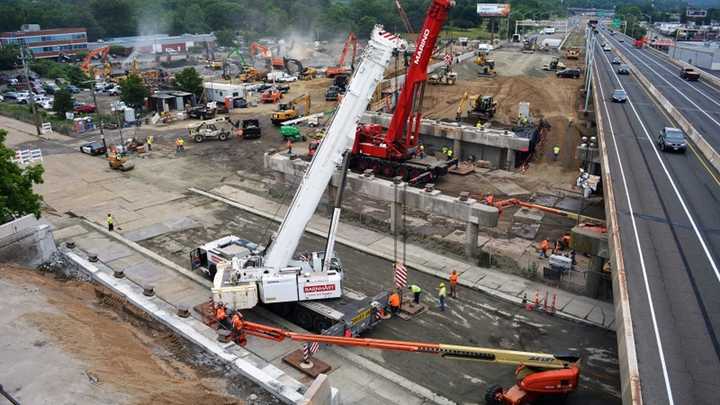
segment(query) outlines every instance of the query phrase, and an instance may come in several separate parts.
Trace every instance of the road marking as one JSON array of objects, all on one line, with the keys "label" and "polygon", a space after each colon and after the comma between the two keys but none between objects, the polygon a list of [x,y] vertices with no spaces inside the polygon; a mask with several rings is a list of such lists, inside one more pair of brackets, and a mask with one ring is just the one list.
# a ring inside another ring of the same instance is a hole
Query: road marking
[{"label": "road marking", "polygon": [[[689,98],[681,91],[675,86],[666,79],[639,57],[636,54],[636,59],[654,73],[661,79],[671,87],[697,109],[702,113],[709,119],[719,127],[720,127],[720,123],[711,116],[699,106]],[[709,99],[711,98],[693,87],[689,86],[694,89],[707,98]],[[628,53],[632,53],[631,49]],[[627,49],[627,46],[622,47]],[[613,75],[615,72],[613,69]],[[717,104],[715,101],[711,100],[712,101]]]},{"label": "road marking", "polygon": [[647,270],[645,263],[643,250],[640,242],[635,215],[631,200],[623,165],[620,156],[610,114],[607,105],[607,101],[603,89],[598,66],[595,64],[595,72],[598,82],[597,86],[600,90],[602,101],[609,125],[610,132],[613,142],[613,146],[619,167],[629,211],[638,255],[640,260],[640,265],[642,272],[645,291],[648,298],[648,303],[653,327],[653,331],[658,349],[659,356],[667,394],[670,405],[674,405],[672,390],[664,354],[663,345],[658,330],[658,324],[648,279]]},{"label": "road marking", "polygon": [[[682,206],[683,209],[690,222],[707,258],[711,265],[719,283],[720,281],[720,272],[704,239],[700,233],[695,221],[689,210],[685,201],[678,189],[666,166],[659,153],[657,148],[653,146],[652,149],[673,189],[674,192]],[[628,103],[632,109],[645,134],[649,140],[653,141],[644,123],[640,118],[631,97],[628,96]],[[625,90],[617,75],[613,69],[610,69],[621,88]],[[603,55],[608,63],[610,62],[606,55]]]}]

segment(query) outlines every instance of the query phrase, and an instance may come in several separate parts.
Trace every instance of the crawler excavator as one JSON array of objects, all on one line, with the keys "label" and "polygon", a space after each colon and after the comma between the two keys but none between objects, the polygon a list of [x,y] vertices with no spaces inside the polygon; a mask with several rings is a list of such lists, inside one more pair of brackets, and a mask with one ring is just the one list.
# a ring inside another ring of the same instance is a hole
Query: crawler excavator
[{"label": "crawler excavator", "polygon": [[458,161],[438,161],[431,157],[416,158],[422,114],[421,109],[425,84],[428,78],[427,71],[432,52],[450,10],[455,5],[453,0],[433,0],[430,4],[413,53],[407,72],[402,90],[398,98],[395,111],[387,130],[377,124],[364,124],[358,125],[350,166],[357,171],[372,170],[375,174],[390,178],[400,176],[412,185],[420,185],[433,182],[447,173],[449,167]]},{"label": "crawler excavator", "polygon": [[279,342],[288,339],[293,341],[329,345],[348,346],[390,351],[399,351],[437,355],[447,359],[476,361],[509,365],[516,365],[516,383],[509,390],[497,385],[491,385],[486,391],[484,398],[486,405],[527,405],[542,397],[562,397],[575,391],[578,387],[580,372],[580,357],[572,354],[549,354],[437,343],[428,343],[393,340],[321,335],[295,332],[252,322],[243,321],[241,327],[236,333],[236,342],[242,345],[247,345],[245,335],[251,335]]},{"label": "crawler excavator", "polygon": [[[345,41],[344,46],[337,65],[333,67],[326,67],[325,77],[332,78],[339,75],[351,73],[353,71],[356,58],[358,41],[354,33],[350,32]],[[352,55],[350,68],[345,66],[345,61],[350,47],[352,47]]]}]

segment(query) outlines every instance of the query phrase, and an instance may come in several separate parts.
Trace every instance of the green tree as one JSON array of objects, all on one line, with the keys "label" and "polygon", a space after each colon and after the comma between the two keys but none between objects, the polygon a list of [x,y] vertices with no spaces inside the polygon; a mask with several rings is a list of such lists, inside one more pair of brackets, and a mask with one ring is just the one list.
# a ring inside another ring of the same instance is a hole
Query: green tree
[{"label": "green tree", "polygon": [[13,69],[15,65],[18,61],[19,54],[20,54],[18,46],[2,46],[0,49],[0,70],[6,70]]},{"label": "green tree", "polygon": [[141,77],[134,74],[129,74],[126,79],[120,81],[121,95],[121,100],[127,104],[134,107],[139,107],[143,105],[145,98],[149,95],[149,91]]},{"label": "green tree", "polygon": [[228,47],[233,47],[235,44],[235,34],[233,30],[227,29],[223,29],[215,33],[216,41],[219,46]]},{"label": "green tree", "polygon": [[73,98],[70,92],[65,88],[63,88],[55,93],[54,97],[53,106],[53,110],[61,117],[65,118],[65,113],[73,110]]},{"label": "green tree", "polygon": [[0,129],[0,223],[5,223],[17,217],[28,214],[35,214],[39,219],[42,197],[33,192],[33,184],[39,184],[43,183],[42,176],[44,170],[41,165],[32,165],[25,168],[20,168],[17,164],[13,163],[10,159],[15,156],[15,152],[4,145],[7,134],[6,130]]},{"label": "green tree", "polygon": [[194,67],[188,67],[175,74],[175,83],[177,88],[194,94],[197,96],[201,96],[203,89],[202,87],[203,81],[202,77],[198,73]]}]

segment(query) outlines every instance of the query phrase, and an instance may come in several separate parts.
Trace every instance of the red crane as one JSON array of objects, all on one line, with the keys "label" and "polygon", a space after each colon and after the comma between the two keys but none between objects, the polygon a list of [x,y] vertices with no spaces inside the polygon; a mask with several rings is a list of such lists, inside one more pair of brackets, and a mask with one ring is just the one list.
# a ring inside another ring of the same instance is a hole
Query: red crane
[{"label": "red crane", "polygon": [[[357,38],[354,33],[350,32],[346,40],[345,41],[343,49],[338,62],[337,66],[333,67],[328,67],[326,70],[326,76],[331,78],[343,74],[350,74],[354,66],[355,61],[357,52]],[[349,50],[352,45],[352,51],[351,68],[347,68],[345,65],[345,60],[347,56]]]},{"label": "red crane", "polygon": [[429,61],[438,38],[450,10],[456,3],[451,0],[433,0],[428,9],[424,23],[419,32],[415,51],[410,60],[410,64],[405,77],[404,85],[396,104],[396,108],[387,131],[377,124],[358,125],[351,163],[351,167],[357,170],[372,169],[375,173],[388,177],[401,176],[412,183],[425,183],[433,180],[447,172],[448,164],[408,162],[415,154],[419,139],[419,129],[422,116],[421,109]]},{"label": "red crane", "polygon": [[485,404],[490,405],[522,405],[529,404],[543,396],[566,395],[575,391],[578,385],[580,370],[579,365],[580,357],[570,354],[563,355],[529,352],[435,343],[334,336],[294,332],[283,329],[241,320],[239,330],[235,330],[231,336],[235,342],[243,346],[247,344],[246,334],[276,341],[287,339],[302,342],[312,342],[333,345],[362,347],[374,349],[433,354],[451,359],[470,360],[511,365],[516,365],[516,384],[507,390],[495,384],[488,388],[485,395]]}]

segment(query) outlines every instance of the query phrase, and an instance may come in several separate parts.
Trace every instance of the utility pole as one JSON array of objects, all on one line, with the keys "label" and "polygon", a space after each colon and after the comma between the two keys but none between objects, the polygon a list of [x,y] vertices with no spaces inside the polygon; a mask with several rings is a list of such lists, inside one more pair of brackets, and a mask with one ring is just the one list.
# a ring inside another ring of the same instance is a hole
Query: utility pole
[{"label": "utility pole", "polygon": [[41,130],[40,121],[37,112],[37,108],[35,102],[34,94],[31,83],[29,77],[29,68],[26,59],[25,48],[24,44],[21,44],[20,49],[21,54],[20,57],[23,66],[23,70],[26,83],[28,88],[29,96],[29,102],[32,112],[37,134],[39,137],[41,134]]}]

